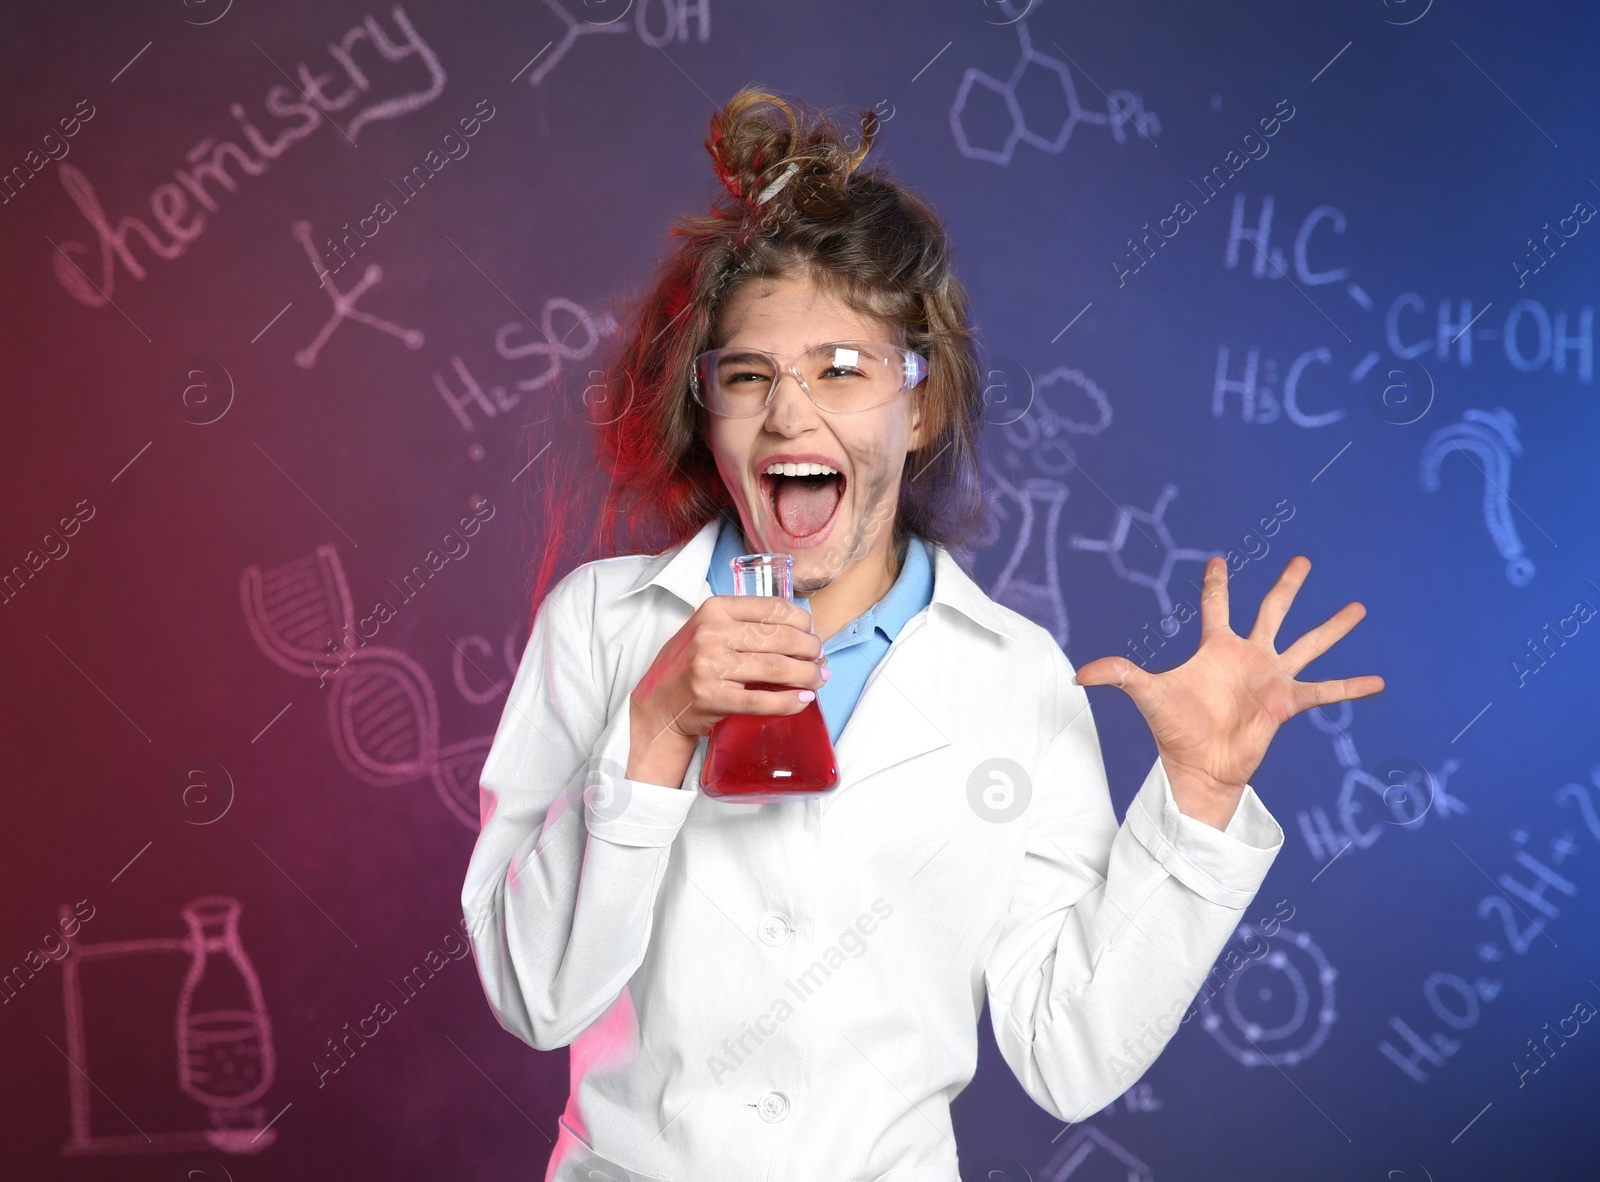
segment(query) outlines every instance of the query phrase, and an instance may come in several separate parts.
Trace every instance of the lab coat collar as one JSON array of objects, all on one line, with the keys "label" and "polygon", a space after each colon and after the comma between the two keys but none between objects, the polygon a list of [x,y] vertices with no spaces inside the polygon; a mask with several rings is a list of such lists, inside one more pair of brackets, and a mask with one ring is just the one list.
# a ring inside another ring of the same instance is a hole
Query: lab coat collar
[{"label": "lab coat collar", "polygon": [[[712,594],[706,576],[722,519],[714,516],[691,539],[650,558],[633,586],[620,593],[619,599],[628,597],[649,586],[659,586],[674,594],[693,609]],[[995,603],[961,567],[943,545],[929,542],[933,554],[934,584],[931,602],[944,604],[992,633],[1007,639],[1015,639],[1014,633]]]}]

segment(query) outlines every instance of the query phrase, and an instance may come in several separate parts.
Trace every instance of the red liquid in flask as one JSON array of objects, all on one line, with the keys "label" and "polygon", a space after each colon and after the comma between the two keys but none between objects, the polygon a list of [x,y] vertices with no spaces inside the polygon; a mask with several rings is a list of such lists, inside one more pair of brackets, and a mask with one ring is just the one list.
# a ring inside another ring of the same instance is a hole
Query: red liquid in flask
[{"label": "red liquid in flask", "polygon": [[[707,795],[752,803],[766,803],[825,794],[840,783],[836,758],[819,703],[814,699],[798,714],[778,716],[733,714],[712,727],[701,775],[701,788]],[[791,690],[795,687],[749,682],[747,688],[758,690]]]},{"label": "red liquid in flask", "polygon": [[[788,715],[731,715],[718,722],[711,730],[700,777],[701,790],[708,796],[744,803],[771,803],[825,795],[839,784],[837,760],[818,700],[814,698],[799,713]],[[790,575],[793,560],[791,555],[754,554],[732,559],[736,594],[773,595],[792,600]],[[796,687],[751,681],[746,687],[753,690],[792,691]]]}]

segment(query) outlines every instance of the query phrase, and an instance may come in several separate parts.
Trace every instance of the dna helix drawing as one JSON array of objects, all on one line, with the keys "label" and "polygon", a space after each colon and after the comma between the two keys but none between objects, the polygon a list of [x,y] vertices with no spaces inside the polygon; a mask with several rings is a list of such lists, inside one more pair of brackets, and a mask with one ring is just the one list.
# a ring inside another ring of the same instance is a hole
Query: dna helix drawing
[{"label": "dna helix drawing", "polygon": [[[340,656],[345,662],[329,680],[328,725],[336,754],[349,773],[374,787],[397,787],[427,778],[443,806],[465,827],[475,831],[479,825],[477,786],[492,734],[441,746],[437,697],[429,674],[407,653],[390,645],[366,644]],[[326,678],[331,640],[351,634],[355,619],[349,587],[334,545],[322,544],[309,556],[266,570],[252,565],[241,574],[240,589],[244,618],[260,650],[273,662],[299,678]]]}]

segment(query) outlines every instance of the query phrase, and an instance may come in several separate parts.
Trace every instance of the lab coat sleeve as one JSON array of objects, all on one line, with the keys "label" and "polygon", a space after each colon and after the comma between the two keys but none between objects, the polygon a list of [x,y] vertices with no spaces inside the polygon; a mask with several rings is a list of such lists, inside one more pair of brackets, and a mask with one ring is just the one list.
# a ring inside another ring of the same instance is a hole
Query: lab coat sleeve
[{"label": "lab coat sleeve", "polygon": [[1057,1119],[1080,1122],[1114,1100],[1136,1082],[1163,1049],[1258,889],[1283,842],[1283,833],[1249,785],[1224,831],[1178,812],[1164,766],[1157,758],[1119,827],[1115,819],[1095,727],[1084,688],[1070,684],[1068,666],[1057,694],[1065,720],[1034,768],[1030,803],[1020,819],[1028,824],[1023,868],[986,968],[991,1019],[1000,1051],[1027,1093]]},{"label": "lab coat sleeve", "polygon": [[489,1004],[501,1026],[541,1051],[567,1045],[609,1007],[642,961],[650,938],[654,901],[667,868],[668,853],[696,793],[625,778],[630,742],[628,700],[609,718],[592,648],[595,585],[592,568],[581,567],[554,587],[539,610],[480,777],[480,834],[470,859],[461,898],[475,959]]}]

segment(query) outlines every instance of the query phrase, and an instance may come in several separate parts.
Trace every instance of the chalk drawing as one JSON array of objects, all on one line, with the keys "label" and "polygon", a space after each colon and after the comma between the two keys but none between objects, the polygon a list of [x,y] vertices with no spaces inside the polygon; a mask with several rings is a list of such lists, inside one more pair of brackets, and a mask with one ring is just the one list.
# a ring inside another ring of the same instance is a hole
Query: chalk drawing
[{"label": "chalk drawing", "polygon": [[1491,413],[1472,409],[1464,411],[1460,422],[1439,429],[1430,435],[1422,450],[1420,479],[1424,490],[1436,493],[1440,487],[1440,467],[1444,458],[1454,450],[1477,455],[1484,463],[1478,468],[1484,477],[1483,510],[1488,532],[1506,563],[1505,576],[1515,586],[1527,586],[1535,572],[1535,566],[1525,554],[1511,517],[1509,489],[1512,455],[1521,456],[1523,449],[1517,437],[1516,417],[1502,407]]},{"label": "chalk drawing", "polygon": [[[1338,973],[1308,934],[1281,928],[1268,953],[1259,959],[1248,959],[1227,981],[1217,996],[1201,1000],[1201,1025],[1229,1055],[1245,1066],[1293,1066],[1312,1056],[1323,1045],[1336,1017],[1334,983]],[[1239,926],[1222,955],[1247,947],[1245,940],[1262,940],[1248,925]]]},{"label": "chalk drawing", "polygon": [[[1034,383],[1036,395],[1025,414],[1001,427],[1001,432],[1007,443],[1030,457],[1034,468],[1041,476],[1064,477],[1076,467],[1076,457],[1066,437],[1073,435],[1098,435],[1112,422],[1112,407],[1106,393],[1081,371],[1066,367],[1059,367],[1037,378]],[[1093,408],[1093,419],[1079,419],[1052,406],[1047,394],[1058,383],[1064,388],[1076,388]]]},{"label": "chalk drawing", "polygon": [[[345,767],[360,780],[377,787],[399,786],[427,777],[447,811],[470,830],[478,829],[478,778],[493,735],[441,746],[438,705],[430,676],[408,653],[388,645],[362,645],[349,652],[339,670],[329,680],[328,725],[336,754]],[[323,543],[313,555],[267,570],[252,565],[240,575],[241,600],[246,623],[260,650],[282,668],[301,678],[327,678],[328,670],[316,662],[327,660],[330,641],[345,636],[353,614],[349,587],[334,546]]]},{"label": "chalk drawing", "polygon": [[[1448,792],[1448,780],[1461,764],[1454,758],[1430,773],[1413,759],[1390,759],[1365,769],[1349,730],[1355,713],[1352,703],[1346,700],[1333,706],[1314,708],[1305,714],[1315,728],[1331,736],[1334,757],[1344,771],[1335,806],[1337,827],[1320,805],[1297,813],[1299,829],[1313,859],[1319,863],[1330,863],[1342,854],[1369,848],[1387,831],[1386,827],[1421,828],[1430,814],[1442,820],[1468,811],[1468,805]],[[1361,815],[1369,811],[1379,819],[1364,824]],[[1385,807],[1391,816],[1384,816],[1379,804]]]},{"label": "chalk drawing", "polygon": [[379,264],[368,264],[360,280],[349,291],[341,292],[321,266],[320,256],[314,243],[310,223],[301,219],[292,225],[292,234],[305,250],[313,269],[321,278],[321,287],[326,290],[333,305],[333,313],[311,344],[295,353],[295,362],[305,370],[314,367],[319,352],[340,324],[346,319],[366,324],[401,340],[411,350],[419,349],[424,342],[424,335],[420,330],[406,329],[357,308],[356,303],[365,292],[382,280],[383,272]]},{"label": "chalk drawing", "polygon": [[1063,505],[1070,491],[1059,481],[1034,476],[1015,485],[996,474],[991,476],[1000,494],[1014,503],[1020,519],[1019,528],[1009,556],[989,592],[992,598],[1040,623],[1064,649],[1068,643],[1070,624],[1060,584],[1057,555],[1057,531]]},{"label": "chalk drawing", "polygon": [[[1085,109],[1080,102],[1071,70],[1066,63],[1034,49],[1026,21],[1018,20],[1014,23],[1019,42],[1019,59],[1004,81],[971,67],[965,70],[948,116],[958,150],[966,157],[1008,166],[1017,143],[1025,143],[1051,154],[1061,153],[1079,123],[1106,126],[1117,143],[1128,142],[1127,128],[1131,125],[1137,134],[1147,137],[1160,133],[1160,120],[1154,112],[1145,110],[1140,94],[1123,89],[1110,91],[1105,113]],[[1050,76],[1045,80],[1061,87],[1065,110],[1054,130],[1035,126],[1046,118],[1036,110],[1032,126],[1017,90],[1030,70]],[[1011,124],[1000,148],[977,146],[966,129],[969,105],[976,106],[983,93],[993,96],[989,101],[1000,105],[1002,117]]]},{"label": "chalk drawing", "polygon": [[[1044,1166],[1040,1175],[1042,1182],[1065,1182],[1072,1178],[1125,1178],[1127,1182],[1154,1182],[1154,1176],[1149,1167],[1093,1125],[1084,1125],[1074,1131]],[[1086,1162],[1091,1163],[1080,1173]]]},{"label": "chalk drawing", "polygon": [[[277,1133],[264,1125],[268,1110],[257,1102],[272,1087],[276,1065],[271,1023],[257,973],[243,945],[239,930],[240,901],[226,896],[204,896],[185,904],[180,913],[189,931],[184,935],[86,944],[69,938],[70,953],[62,959],[67,1043],[71,1137],[62,1147],[63,1156],[214,1150],[237,1154],[258,1153],[275,1141]],[[177,1089],[208,1111],[211,1128],[121,1135],[96,1134],[91,1126],[91,1092],[93,1073],[81,979],[84,964],[152,954],[182,954],[191,959],[175,1003]]]},{"label": "chalk drawing", "polygon": [[[533,60],[539,63],[529,75],[529,84],[536,87],[561,62],[580,36],[588,34],[627,34],[631,27],[623,20],[631,11],[634,17],[632,29],[645,45],[660,49],[674,40],[685,42],[689,40],[689,16],[698,16],[697,39],[701,44],[709,40],[710,33],[710,0],[656,0],[655,5],[646,0],[615,0],[604,8],[620,8],[616,16],[605,19],[581,19],[568,12],[560,0],[544,0],[546,7],[566,26],[560,42],[547,47]],[[651,8],[660,8],[660,16],[652,17]],[[652,19],[660,27],[651,28]]]},{"label": "chalk drawing", "polygon": [[[1167,483],[1154,506],[1149,512],[1127,505],[1120,505],[1109,535],[1106,539],[1091,539],[1075,534],[1068,539],[1072,549],[1105,552],[1118,578],[1152,589],[1164,615],[1172,613],[1172,601],[1168,587],[1177,563],[1184,560],[1201,562],[1221,552],[1177,547],[1164,520],[1166,509],[1179,492],[1176,484]],[[1124,551],[1129,541],[1130,531],[1136,522],[1141,524],[1137,545],[1142,548],[1154,541],[1159,553],[1159,564],[1152,573],[1131,569],[1125,561]]]}]

